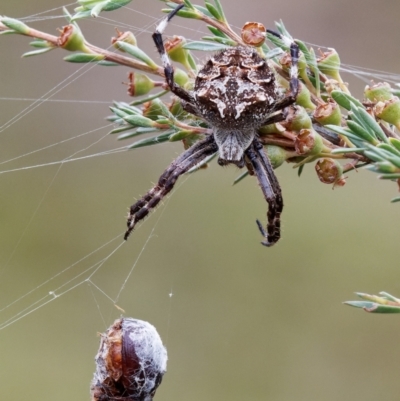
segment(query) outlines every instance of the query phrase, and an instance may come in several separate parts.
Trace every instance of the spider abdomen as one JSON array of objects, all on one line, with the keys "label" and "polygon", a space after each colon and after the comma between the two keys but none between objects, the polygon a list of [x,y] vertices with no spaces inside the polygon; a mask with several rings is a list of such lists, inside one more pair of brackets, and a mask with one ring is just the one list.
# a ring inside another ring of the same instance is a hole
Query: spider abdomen
[{"label": "spider abdomen", "polygon": [[194,96],[198,109],[205,119],[214,127],[222,129],[237,129],[256,128],[262,124],[270,113],[274,104],[279,96],[279,92],[275,83],[275,78],[266,61],[254,49],[247,47],[236,47],[226,49],[216,54],[208,60],[197,76],[194,89]]}]

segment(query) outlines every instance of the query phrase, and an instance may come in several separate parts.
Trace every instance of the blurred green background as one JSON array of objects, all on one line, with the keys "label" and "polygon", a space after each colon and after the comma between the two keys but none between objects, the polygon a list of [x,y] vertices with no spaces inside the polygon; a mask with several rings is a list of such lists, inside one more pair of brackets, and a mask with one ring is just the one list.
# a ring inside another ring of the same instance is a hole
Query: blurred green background
[{"label": "blurred green background", "polygon": [[[66,52],[56,51],[36,58],[20,59],[20,54],[29,50],[28,37],[0,36],[0,125],[5,124],[33,102],[24,99],[38,99],[61,82],[60,91],[52,98],[74,101],[44,103],[0,133],[0,171],[15,169],[19,171],[0,174],[0,325],[14,316],[22,318],[0,331],[0,398],[6,400],[70,401],[88,400],[98,337],[121,313],[106,296],[115,299],[134,265],[117,303],[128,315],[154,323],[169,351],[168,371],[156,396],[156,400],[267,400],[282,401],[393,400],[399,398],[399,317],[368,314],[342,305],[342,301],[354,299],[353,291],[376,293],[382,289],[400,297],[399,234],[400,205],[388,202],[397,192],[396,184],[377,180],[377,176],[364,170],[350,173],[345,187],[334,189],[319,182],[311,165],[306,167],[300,180],[290,164],[276,171],[285,197],[282,240],[270,250],[261,246],[255,219],[265,220],[266,204],[255,180],[250,178],[232,188],[231,183],[239,172],[233,167],[221,169],[215,162],[209,168],[180,181],[175,192],[87,282],[88,273],[69,281],[110,254],[122,241],[127,206],[148,189],[174,157],[182,151],[180,144],[168,144],[57,165],[20,171],[22,167],[59,161],[80,151],[75,158],[124,146],[108,133],[109,127],[30,155],[28,153],[104,126],[112,100],[130,101],[126,94],[127,68],[85,67],[76,75],[70,76],[82,67],[61,61]],[[313,44],[336,48],[344,64],[395,72],[399,71],[400,55],[399,1],[335,0],[227,1],[223,3],[229,21],[236,27],[254,19],[272,28],[274,21],[282,18],[292,35]],[[106,48],[116,26],[128,26],[137,34],[141,46],[158,59],[150,37],[163,4],[155,0],[133,1],[127,9],[79,24],[91,42]],[[54,8],[46,16],[61,16],[60,0],[1,1],[0,14],[15,17],[27,17]],[[202,23],[177,19],[166,29],[169,35],[179,33],[196,40],[206,31]],[[42,299],[47,303],[50,290],[57,295],[76,285],[72,290],[23,318],[25,308]],[[31,26],[53,33],[66,23],[61,18],[38,21]],[[353,93],[360,96],[365,82],[345,73]],[[94,255],[89,254],[119,234],[118,239]],[[57,274],[86,256],[88,257],[61,275]]]}]

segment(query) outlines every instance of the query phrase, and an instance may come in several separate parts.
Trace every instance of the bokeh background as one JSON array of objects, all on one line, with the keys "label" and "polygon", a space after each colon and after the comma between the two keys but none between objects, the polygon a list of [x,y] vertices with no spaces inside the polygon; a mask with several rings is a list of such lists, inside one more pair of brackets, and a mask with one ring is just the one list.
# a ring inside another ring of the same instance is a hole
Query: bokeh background
[{"label": "bokeh background", "polygon": [[[372,315],[342,305],[342,301],[354,299],[353,291],[376,293],[383,290],[400,296],[399,236],[400,206],[389,202],[397,192],[396,184],[377,180],[376,175],[364,170],[350,173],[346,187],[334,189],[319,182],[311,165],[306,167],[300,180],[290,164],[276,171],[285,197],[282,240],[270,250],[261,246],[255,218],[265,219],[266,205],[255,180],[250,178],[232,188],[231,183],[239,173],[234,167],[221,169],[215,162],[208,169],[190,176],[174,193],[86,283],[89,272],[68,283],[72,279],[110,254],[121,243],[126,207],[149,188],[172,159],[182,151],[180,144],[169,144],[72,162],[24,170],[20,168],[62,160],[78,151],[77,157],[110,150],[122,145],[104,129],[0,165],[0,324],[15,316],[22,318],[0,331],[0,398],[6,400],[88,400],[98,341],[97,335],[122,314],[112,303],[127,279],[117,303],[126,315],[147,320],[156,326],[169,351],[168,371],[156,396],[156,400],[254,400],[297,401],[394,400],[399,398],[400,326],[397,316]],[[5,124],[32,102],[26,99],[38,99],[67,78],[70,83],[52,98],[74,102],[45,102],[0,133],[0,163],[103,126],[112,100],[130,101],[121,82],[126,81],[128,69],[96,67],[70,78],[81,66],[61,61],[66,54],[59,50],[36,58],[20,59],[20,55],[29,49],[29,39],[14,35],[0,37],[0,125]],[[227,1],[222,2],[231,24],[239,28],[246,21],[259,21],[270,27],[281,18],[294,36],[313,44],[336,48],[344,64],[399,73],[400,59],[399,1],[346,0],[330,1],[313,0]],[[162,2],[133,0],[128,8],[80,23],[90,42],[106,47],[116,27],[127,23],[137,35],[141,46],[157,59],[150,35],[161,14]],[[45,16],[61,16],[60,0],[2,0],[0,14],[15,17],[28,17],[54,8]],[[201,23],[176,20],[168,27],[167,34],[179,33],[196,40],[207,30]],[[77,284],[75,288],[23,318],[24,310],[42,298],[50,301],[49,290],[57,295]],[[37,21],[31,25],[54,34],[66,22],[60,18]],[[352,75],[344,75],[353,93],[360,96],[365,83]],[[119,238],[95,254],[89,254],[121,233]],[[57,274],[87,256],[63,274]]]}]

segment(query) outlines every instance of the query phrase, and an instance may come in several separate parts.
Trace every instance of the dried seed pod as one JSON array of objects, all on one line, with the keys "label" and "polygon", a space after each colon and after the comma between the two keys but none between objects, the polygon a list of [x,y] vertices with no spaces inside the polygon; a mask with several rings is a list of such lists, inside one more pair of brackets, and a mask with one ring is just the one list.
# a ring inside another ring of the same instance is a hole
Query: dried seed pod
[{"label": "dried seed pod", "polygon": [[344,186],[346,181],[345,177],[343,175],[343,169],[338,161],[330,158],[323,158],[319,159],[315,166],[316,174],[317,172],[318,177],[322,183],[330,184],[334,184],[333,187],[338,186]]},{"label": "dried seed pod", "polygon": [[115,321],[101,337],[99,350],[96,356],[96,371],[91,386],[91,401],[151,401],[166,371],[167,352],[155,327],[147,322],[131,318],[122,318]]},{"label": "dried seed pod", "polygon": [[243,27],[241,32],[241,36],[243,41],[247,45],[258,47],[262,45],[265,41],[266,35],[266,29],[264,25],[260,23],[256,22],[247,22]]}]

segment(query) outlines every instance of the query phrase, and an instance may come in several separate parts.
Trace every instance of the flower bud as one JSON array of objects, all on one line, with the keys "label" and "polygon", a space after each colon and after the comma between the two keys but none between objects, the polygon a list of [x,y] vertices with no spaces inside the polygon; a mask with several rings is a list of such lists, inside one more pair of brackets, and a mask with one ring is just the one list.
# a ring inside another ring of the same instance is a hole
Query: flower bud
[{"label": "flower bud", "polygon": [[291,106],[287,108],[287,115],[284,121],[280,123],[289,131],[295,131],[299,132],[303,129],[307,129],[312,127],[312,122],[308,114],[304,108],[300,106]]},{"label": "flower bud", "polygon": [[181,63],[184,67],[190,70],[191,68],[189,58],[189,54],[188,50],[183,47],[186,43],[186,39],[183,37],[175,35],[170,39],[165,42],[165,48],[171,60]]},{"label": "flower bud", "polygon": [[151,401],[166,371],[167,353],[155,328],[147,322],[130,318],[122,318],[115,321],[113,325],[101,336],[100,347],[96,357],[96,370],[91,385],[91,393],[92,401],[113,401],[118,400],[141,401]]},{"label": "flower bud", "polygon": [[174,97],[171,102],[168,106],[168,108],[170,112],[173,116],[182,118],[183,114],[186,113],[183,109],[182,106],[181,102],[178,98]]},{"label": "flower bud", "polygon": [[134,46],[137,46],[137,42],[136,38],[133,33],[129,31],[123,32],[122,32],[117,29],[116,28],[117,36],[112,38],[111,42],[114,47],[121,51],[125,51],[119,47],[117,43],[118,41],[130,44]]},{"label": "flower bud", "polygon": [[243,41],[246,45],[258,47],[262,45],[265,41],[266,35],[266,29],[264,25],[260,23],[256,22],[247,22],[243,27],[241,32],[241,36]]},{"label": "flower bud", "polygon": [[329,95],[333,91],[342,91],[338,81],[334,79],[327,79],[324,83],[325,88]]},{"label": "flower bud", "polygon": [[85,44],[85,40],[80,30],[76,25],[70,24],[71,25],[64,26],[57,40],[57,45],[69,51],[80,51],[86,53],[92,53]]},{"label": "flower bud", "polygon": [[155,87],[155,82],[148,77],[147,75],[135,72],[130,72],[128,75],[129,78],[128,93],[131,96],[140,96],[146,94]]},{"label": "flower bud", "polygon": [[380,101],[375,105],[374,110],[376,117],[377,117],[389,123],[395,125],[400,130],[400,98],[393,96],[390,100]]},{"label": "flower bud", "polygon": [[287,160],[288,156],[289,153],[284,149],[278,146],[272,145],[267,145],[265,148],[269,159],[274,170],[275,169],[279,167]]},{"label": "flower bud", "polygon": [[262,136],[273,134],[280,134],[286,131],[286,130],[282,125],[281,123],[273,123],[275,124],[271,124],[265,125],[263,126],[258,129],[258,133]]},{"label": "flower bud", "polygon": [[302,129],[298,135],[295,140],[295,149],[297,154],[302,155],[316,155],[322,152],[324,148],[322,137],[316,132],[312,129]]},{"label": "flower bud", "polygon": [[366,86],[364,91],[364,95],[366,99],[377,102],[378,101],[384,101],[389,100],[394,96],[391,92],[391,88],[389,84],[385,82],[384,83],[380,82],[381,83],[374,84],[371,86]]},{"label": "flower bud", "polygon": [[322,125],[326,125],[331,124],[340,126],[341,122],[341,113],[340,108],[336,102],[333,99],[329,98],[326,103],[319,104],[315,110],[313,115],[316,121]]},{"label": "flower bud", "polygon": [[169,140],[170,142],[174,142],[178,141],[183,140],[189,136],[193,135],[197,135],[196,134],[194,131],[186,130],[180,130],[170,135]]},{"label": "flower bud", "polygon": [[163,112],[162,108],[158,102],[150,101],[143,104],[143,116],[153,120],[158,120],[159,116],[163,114]]},{"label": "flower bud", "polygon": [[320,58],[317,59],[317,64],[319,69],[322,73],[332,77],[338,81],[342,82],[339,72],[340,68],[340,59],[338,54],[335,49],[331,49],[327,52],[323,52]]},{"label": "flower bud", "polygon": [[181,69],[177,68],[175,68],[174,73],[174,80],[179,86],[184,87],[189,81],[189,77],[186,73],[186,72]]},{"label": "flower bud", "polygon": [[307,109],[314,110],[316,106],[314,104],[311,100],[311,95],[309,90],[304,84],[300,82],[298,96],[297,94],[296,103],[297,104]]},{"label": "flower bud", "polygon": [[334,186],[343,186],[345,183],[345,178],[343,175],[343,169],[339,162],[333,159],[329,158],[322,158],[324,159],[319,159],[315,166],[315,169],[319,179],[323,183],[330,184],[334,184]]}]

